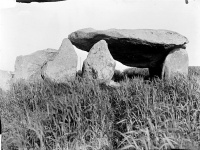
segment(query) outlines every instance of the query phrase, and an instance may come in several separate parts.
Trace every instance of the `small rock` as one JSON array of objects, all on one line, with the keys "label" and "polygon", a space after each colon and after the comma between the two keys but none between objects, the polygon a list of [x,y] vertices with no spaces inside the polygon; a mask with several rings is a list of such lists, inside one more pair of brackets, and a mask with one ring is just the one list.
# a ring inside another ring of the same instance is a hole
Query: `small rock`
[{"label": "small rock", "polygon": [[106,84],[107,86],[116,87],[120,87],[121,86],[120,83],[114,82],[112,79],[110,82]]}]

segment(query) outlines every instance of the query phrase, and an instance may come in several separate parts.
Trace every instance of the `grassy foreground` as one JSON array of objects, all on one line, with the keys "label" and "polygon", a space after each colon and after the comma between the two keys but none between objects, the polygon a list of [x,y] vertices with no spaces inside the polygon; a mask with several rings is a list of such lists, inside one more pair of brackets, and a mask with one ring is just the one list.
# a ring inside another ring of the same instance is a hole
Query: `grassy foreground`
[{"label": "grassy foreground", "polygon": [[200,67],[189,67],[189,78],[179,77],[166,81],[158,79],[150,81],[143,78],[147,73],[142,72],[142,76],[130,76],[133,74],[141,74],[133,71],[126,71],[126,74],[115,73],[114,81],[119,81],[123,86],[116,88],[108,87],[104,85],[100,85],[95,81],[86,82],[85,80],[79,77],[73,82],[68,85],[64,84],[42,83],[26,83],[22,81],[18,84],[14,84],[11,91],[7,93],[0,92],[0,113],[2,118],[3,126],[2,145],[5,150],[9,149],[13,150],[21,149],[25,150],[29,149],[56,150],[114,150],[118,149],[125,150],[160,150],[176,148],[196,150],[200,149]]}]

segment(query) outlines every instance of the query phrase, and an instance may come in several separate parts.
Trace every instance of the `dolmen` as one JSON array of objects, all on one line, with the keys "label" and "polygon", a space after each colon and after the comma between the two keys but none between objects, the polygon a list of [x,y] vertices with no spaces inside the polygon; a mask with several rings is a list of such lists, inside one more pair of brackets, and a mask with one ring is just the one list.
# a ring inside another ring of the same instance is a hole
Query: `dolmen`
[{"label": "dolmen", "polygon": [[172,31],[166,30],[141,29],[118,29],[100,30],[96,30],[91,28],[87,28],[76,31],[72,33],[68,36],[69,40],[78,48],[85,51],[89,52],[94,45],[103,39],[107,43],[110,53],[114,59],[118,61],[127,66],[133,67],[144,68],[149,68],[150,77],[157,76],[161,78],[169,78],[174,76],[177,74],[181,74],[186,76],[188,73],[188,55],[186,49],[186,44],[189,42],[187,38],[178,33]]},{"label": "dolmen", "polygon": [[21,56],[17,56],[15,63],[15,71],[13,72],[0,71],[0,88],[6,91],[10,89],[10,84],[23,80],[30,82],[34,82],[39,80],[43,81],[61,83],[68,83],[75,80],[78,62],[78,57],[76,52],[74,46],[82,50],[89,52],[87,58],[84,60],[82,70],[82,77],[89,79],[93,79],[109,86],[119,87],[121,85],[113,81],[112,80],[114,73],[116,64],[116,60],[127,66],[141,68],[149,68],[150,77],[158,76],[160,78],[168,79],[179,74],[187,76],[188,72],[188,55],[186,49],[186,44],[189,42],[187,38],[175,32],[166,30],[138,29],[135,30],[131,29],[120,29],[98,30],[90,28],[86,28],[74,32],[68,35],[68,38],[64,38],[58,50],[48,48],[48,49],[37,51],[29,55]]}]

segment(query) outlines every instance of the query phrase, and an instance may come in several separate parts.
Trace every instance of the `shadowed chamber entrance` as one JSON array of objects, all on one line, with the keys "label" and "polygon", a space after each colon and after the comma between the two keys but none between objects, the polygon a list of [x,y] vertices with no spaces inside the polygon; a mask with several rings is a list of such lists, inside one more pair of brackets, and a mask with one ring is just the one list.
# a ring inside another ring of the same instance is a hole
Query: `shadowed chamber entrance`
[{"label": "shadowed chamber entrance", "polygon": [[116,60],[127,66],[133,67],[144,68],[156,67],[158,63],[163,62],[163,60],[166,56],[167,55],[166,51],[163,46],[158,44],[152,45],[153,44],[149,45],[148,43],[142,43],[138,41],[133,40],[129,41],[126,39],[114,40],[106,39],[110,52],[115,60]]}]

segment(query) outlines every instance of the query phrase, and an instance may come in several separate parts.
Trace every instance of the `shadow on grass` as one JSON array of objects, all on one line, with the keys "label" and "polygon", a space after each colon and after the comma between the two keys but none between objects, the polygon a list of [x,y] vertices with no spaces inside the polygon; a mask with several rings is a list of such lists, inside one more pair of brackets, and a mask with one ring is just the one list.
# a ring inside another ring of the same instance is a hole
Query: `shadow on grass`
[{"label": "shadow on grass", "polygon": [[150,79],[149,78],[149,73],[148,68],[138,68],[132,67],[134,68],[127,69],[122,72],[118,70],[115,70],[112,80],[116,81],[114,82],[119,82],[125,80],[126,78],[126,77],[131,79],[137,77],[141,77],[145,79],[146,80]]},{"label": "shadow on grass", "polygon": [[[126,80],[126,78],[129,78],[130,79],[139,77],[144,79],[145,80],[149,80],[150,78],[148,68],[141,68],[131,67],[133,68],[126,69],[122,72],[119,70],[115,70],[114,72],[114,76],[113,74],[112,80],[116,82],[120,82]],[[82,78],[82,71],[80,70],[76,73],[76,77],[81,78]]]}]

